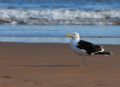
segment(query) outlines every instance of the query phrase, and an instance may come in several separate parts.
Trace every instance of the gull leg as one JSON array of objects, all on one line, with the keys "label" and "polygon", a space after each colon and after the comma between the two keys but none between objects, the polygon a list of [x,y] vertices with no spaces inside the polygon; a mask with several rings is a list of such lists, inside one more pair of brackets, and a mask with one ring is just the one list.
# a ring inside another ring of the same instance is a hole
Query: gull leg
[{"label": "gull leg", "polygon": [[81,64],[78,66],[85,66],[86,64],[86,57],[84,55],[81,59]]},{"label": "gull leg", "polygon": [[83,65],[86,65],[86,57],[84,55],[83,61]]}]

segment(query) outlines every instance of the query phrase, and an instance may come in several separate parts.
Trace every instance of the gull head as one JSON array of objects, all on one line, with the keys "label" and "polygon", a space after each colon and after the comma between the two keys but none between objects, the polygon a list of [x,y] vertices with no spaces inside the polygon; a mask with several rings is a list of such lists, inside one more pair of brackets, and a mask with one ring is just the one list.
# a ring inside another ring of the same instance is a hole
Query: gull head
[{"label": "gull head", "polygon": [[66,37],[68,38],[72,38],[74,40],[79,40],[80,38],[80,37],[79,33],[73,32],[75,33],[69,34],[67,34]]}]

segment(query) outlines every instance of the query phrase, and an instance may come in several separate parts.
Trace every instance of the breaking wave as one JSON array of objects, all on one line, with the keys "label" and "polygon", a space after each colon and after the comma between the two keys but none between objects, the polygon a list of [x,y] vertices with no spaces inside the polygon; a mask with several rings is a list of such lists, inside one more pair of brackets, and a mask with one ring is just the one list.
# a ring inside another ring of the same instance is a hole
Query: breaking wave
[{"label": "breaking wave", "polygon": [[88,25],[101,24],[105,25],[110,24],[120,24],[120,10],[93,10],[87,11],[89,10],[72,9],[12,9],[4,8],[2,9],[1,7],[0,12],[0,24],[32,24],[45,25],[49,25],[62,24],[67,25],[71,24],[76,25],[86,25],[86,24]]}]

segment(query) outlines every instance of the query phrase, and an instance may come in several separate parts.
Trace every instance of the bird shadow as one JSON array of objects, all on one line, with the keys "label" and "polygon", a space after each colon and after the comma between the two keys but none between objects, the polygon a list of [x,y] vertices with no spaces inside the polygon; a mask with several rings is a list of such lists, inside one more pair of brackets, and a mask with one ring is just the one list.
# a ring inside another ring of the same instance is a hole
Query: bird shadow
[{"label": "bird shadow", "polygon": [[9,65],[7,66],[11,66],[24,67],[77,67],[81,66],[77,64],[75,65],[53,65],[47,64],[49,65]]}]

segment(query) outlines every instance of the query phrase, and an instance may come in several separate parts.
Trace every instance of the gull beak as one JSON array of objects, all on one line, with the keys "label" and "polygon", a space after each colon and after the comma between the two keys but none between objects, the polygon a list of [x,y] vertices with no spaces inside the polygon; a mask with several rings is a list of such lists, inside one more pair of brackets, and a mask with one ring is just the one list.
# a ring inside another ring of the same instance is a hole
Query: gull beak
[{"label": "gull beak", "polygon": [[71,34],[67,34],[66,37],[68,38],[72,38],[74,36]]}]

